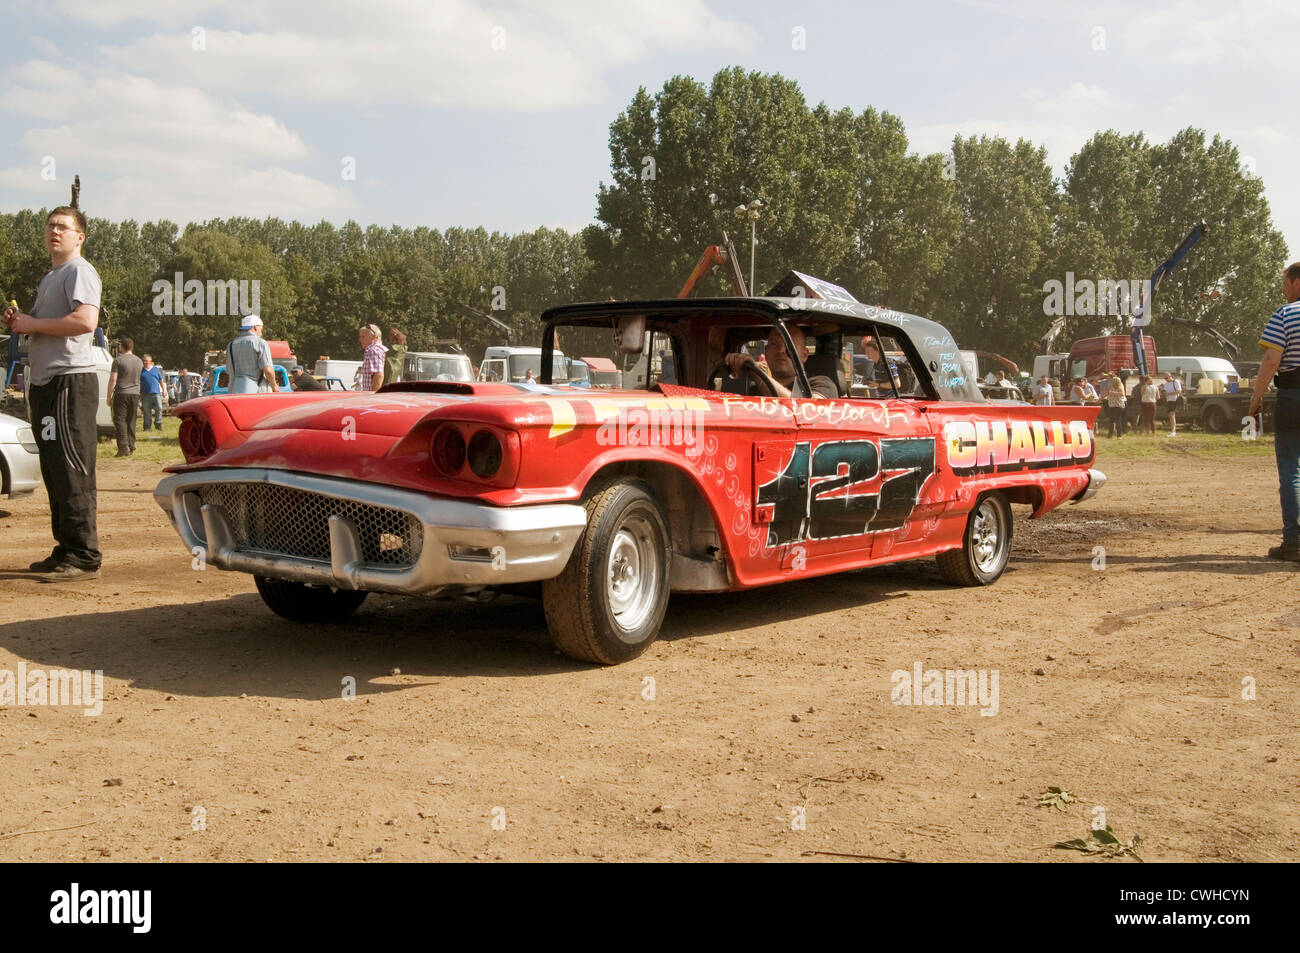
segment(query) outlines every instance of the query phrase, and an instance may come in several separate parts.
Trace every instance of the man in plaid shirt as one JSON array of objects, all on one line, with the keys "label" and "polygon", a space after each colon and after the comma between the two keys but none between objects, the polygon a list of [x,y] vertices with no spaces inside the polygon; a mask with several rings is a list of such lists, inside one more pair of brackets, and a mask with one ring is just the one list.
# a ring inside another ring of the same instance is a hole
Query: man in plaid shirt
[{"label": "man in plaid shirt", "polygon": [[382,343],[380,330],[374,323],[360,328],[359,337],[360,343],[363,348],[363,360],[360,372],[359,390],[376,391],[382,386],[384,380],[385,360],[387,349]]}]

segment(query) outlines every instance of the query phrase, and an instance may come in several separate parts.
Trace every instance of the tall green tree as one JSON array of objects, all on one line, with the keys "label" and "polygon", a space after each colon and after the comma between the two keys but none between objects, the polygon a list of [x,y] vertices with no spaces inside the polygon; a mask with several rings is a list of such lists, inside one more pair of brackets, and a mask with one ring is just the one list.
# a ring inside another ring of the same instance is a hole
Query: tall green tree
[{"label": "tall green tree", "polygon": [[1044,314],[1042,285],[1054,272],[1055,258],[1053,220],[1060,203],[1057,188],[1046,159],[1046,150],[1022,139],[1013,145],[1000,137],[957,137],[953,142],[954,182],[961,221],[946,274],[947,301],[939,316],[947,321],[959,344],[1014,355],[1027,353],[1052,319]]}]

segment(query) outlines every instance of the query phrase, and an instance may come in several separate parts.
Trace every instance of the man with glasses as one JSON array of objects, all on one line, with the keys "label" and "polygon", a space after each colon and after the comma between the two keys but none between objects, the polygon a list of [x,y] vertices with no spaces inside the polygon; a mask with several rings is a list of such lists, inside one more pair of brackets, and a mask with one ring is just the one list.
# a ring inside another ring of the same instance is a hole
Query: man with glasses
[{"label": "man with glasses", "polygon": [[11,307],[4,311],[4,323],[12,333],[29,334],[30,404],[32,428],[36,435],[44,484],[47,490],[55,546],[50,556],[29,566],[50,582],[90,580],[99,577],[101,560],[96,530],[96,415],[99,402],[99,383],[92,343],[99,318],[102,284],[96,269],[80,255],[88,227],[84,215],[74,206],[60,206],[48,213],[44,240],[53,265],[41,280],[30,314]]}]

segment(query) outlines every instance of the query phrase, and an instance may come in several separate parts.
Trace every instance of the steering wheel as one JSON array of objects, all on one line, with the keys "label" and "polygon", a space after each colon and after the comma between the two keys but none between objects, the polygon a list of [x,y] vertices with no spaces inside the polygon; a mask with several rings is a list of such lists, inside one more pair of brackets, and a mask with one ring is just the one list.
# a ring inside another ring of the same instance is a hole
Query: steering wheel
[{"label": "steering wheel", "polygon": [[[740,380],[748,379],[753,381],[759,391],[759,395],[773,397],[777,395],[776,385],[772,378],[753,361],[748,361],[742,366]],[[716,366],[709,374],[706,379],[710,389],[721,390],[721,380],[731,376],[731,369],[725,361]],[[719,382],[718,386],[714,386],[715,381]]]}]

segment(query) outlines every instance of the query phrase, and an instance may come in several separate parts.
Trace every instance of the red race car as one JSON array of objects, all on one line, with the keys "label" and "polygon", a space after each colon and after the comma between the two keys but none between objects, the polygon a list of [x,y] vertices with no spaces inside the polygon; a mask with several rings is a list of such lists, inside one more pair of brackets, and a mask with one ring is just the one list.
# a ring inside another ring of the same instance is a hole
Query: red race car
[{"label": "red race car", "polygon": [[[754,297],[580,304],[547,311],[536,383],[397,382],[373,394],[292,393],[211,397],[187,402],[181,410],[184,465],[171,468],[154,493],[187,547],[218,568],[251,573],[267,606],[292,621],[337,621],[359,608],[368,592],[453,596],[538,589],[555,645],[574,658],[612,665],[639,656],[658,635],[671,592],[725,591],[933,556],[944,578],[961,585],[990,585],[1007,566],[1013,530],[1011,504],[1028,504],[1034,517],[1097,492],[1105,477],[1093,469],[1096,408],[987,401],[964,370],[956,345],[944,327],[919,317],[848,301]],[[606,356],[621,370],[623,389],[598,391],[551,384],[560,353]]]}]

